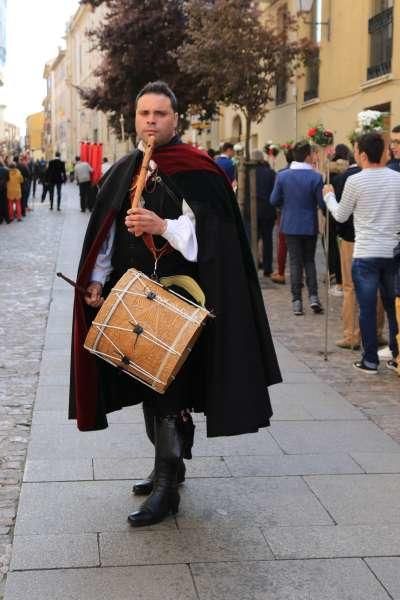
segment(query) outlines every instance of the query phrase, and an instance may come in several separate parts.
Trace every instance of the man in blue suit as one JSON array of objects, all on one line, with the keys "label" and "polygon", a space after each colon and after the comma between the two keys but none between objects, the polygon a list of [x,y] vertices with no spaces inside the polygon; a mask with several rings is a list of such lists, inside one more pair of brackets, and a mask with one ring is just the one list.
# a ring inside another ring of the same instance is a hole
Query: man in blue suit
[{"label": "man in blue suit", "polygon": [[293,150],[294,159],[289,168],[278,173],[270,200],[271,204],[281,208],[281,231],[285,234],[290,260],[291,287],[294,315],[303,315],[302,289],[303,285],[303,270],[305,271],[310,307],[315,314],[323,311],[318,295],[318,287],[315,260],[315,255],[318,232],[318,207],[324,209],[322,192],[323,186],[323,177],[312,168],[312,147],[307,141],[300,141],[295,146]]}]

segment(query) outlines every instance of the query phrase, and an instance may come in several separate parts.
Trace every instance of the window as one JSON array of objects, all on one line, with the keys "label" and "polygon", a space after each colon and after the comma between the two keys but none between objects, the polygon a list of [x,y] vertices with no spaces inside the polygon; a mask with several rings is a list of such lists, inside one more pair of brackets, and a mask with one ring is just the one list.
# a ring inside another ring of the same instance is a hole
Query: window
[{"label": "window", "polygon": [[304,103],[319,96],[319,52],[311,61],[308,65],[306,75],[306,89],[304,93]]},{"label": "window", "polygon": [[367,70],[367,79],[369,80],[391,72],[392,51],[393,43],[393,4],[392,0],[374,0],[373,7],[374,12],[373,16],[369,19],[368,28],[370,39],[370,65]]},{"label": "window", "polygon": [[[308,63],[306,74],[306,88],[304,94],[304,103],[319,96],[319,53]],[[310,38],[315,43],[321,43],[321,30],[322,8],[322,0],[314,0],[311,13],[310,26]]]}]

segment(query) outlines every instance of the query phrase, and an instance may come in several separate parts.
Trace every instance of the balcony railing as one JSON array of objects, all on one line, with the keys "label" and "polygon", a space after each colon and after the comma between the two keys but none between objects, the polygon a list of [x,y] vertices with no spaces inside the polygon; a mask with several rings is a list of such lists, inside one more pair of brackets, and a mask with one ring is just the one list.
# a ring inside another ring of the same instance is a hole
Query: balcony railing
[{"label": "balcony railing", "polygon": [[391,61],[387,61],[371,67],[368,67],[367,72],[367,78],[368,80],[372,79],[377,78],[391,72]]},{"label": "balcony railing", "polygon": [[393,7],[391,7],[375,15],[369,19],[368,26],[368,30],[370,34],[374,33],[388,27],[393,21]]},{"label": "balcony railing", "polygon": [[319,97],[319,93],[317,88],[314,89],[306,90],[304,93],[304,102],[306,102]]}]

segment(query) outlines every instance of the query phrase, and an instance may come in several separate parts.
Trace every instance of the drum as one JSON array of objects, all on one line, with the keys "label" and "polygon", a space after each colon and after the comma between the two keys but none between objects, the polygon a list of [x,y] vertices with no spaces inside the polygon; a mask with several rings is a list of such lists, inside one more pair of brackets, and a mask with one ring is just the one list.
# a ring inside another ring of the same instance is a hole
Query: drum
[{"label": "drum", "polygon": [[93,321],[83,346],[92,353],[119,368],[162,395],[176,376],[188,356],[210,313],[206,309],[167,289],[134,268],[128,270],[112,289]]}]

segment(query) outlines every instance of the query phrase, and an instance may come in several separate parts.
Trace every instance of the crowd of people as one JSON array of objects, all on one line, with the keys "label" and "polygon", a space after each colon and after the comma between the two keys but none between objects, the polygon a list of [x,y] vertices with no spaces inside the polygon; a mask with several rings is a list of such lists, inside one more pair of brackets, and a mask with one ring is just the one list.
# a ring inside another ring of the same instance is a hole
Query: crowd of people
[{"label": "crowd of people", "polygon": [[[31,209],[29,203],[31,199],[35,199],[38,191],[38,185],[41,185],[40,200],[42,204],[49,196],[49,209],[53,211],[55,195],[57,211],[61,211],[62,193],[62,186],[69,181],[75,181],[79,187],[81,212],[92,211],[95,199],[96,191],[91,184],[92,167],[86,161],[81,161],[78,155],[73,162],[66,164],[61,158],[60,152],[56,152],[54,158],[48,161],[43,158],[34,160],[28,152],[17,155],[11,158],[7,156],[0,159],[0,223],[10,224],[14,221],[21,222]],[[110,168],[111,164],[105,156],[101,170],[102,176]]]},{"label": "crowd of people", "polygon": [[[328,259],[327,282],[330,294],[343,298],[342,312],[343,334],[335,343],[339,348],[356,350],[362,347],[362,358],[354,363],[354,367],[368,374],[377,374],[380,359],[387,359],[386,366],[400,373],[398,362],[398,337],[400,313],[396,316],[395,304],[400,295],[400,278],[398,262],[400,255],[400,125],[392,129],[388,149],[381,134],[374,131],[360,136],[352,148],[344,144],[338,144],[329,162],[329,175],[320,171],[320,152],[306,140],[301,140],[285,151],[287,166],[276,174],[260,150],[253,151],[252,159],[257,161],[256,181],[258,229],[262,247],[259,258],[259,265],[263,270],[264,276],[279,284],[285,284],[286,257],[288,252],[293,313],[297,316],[304,315],[303,294],[304,274],[310,309],[317,314],[324,310],[318,294],[318,282],[315,256],[319,233]],[[236,180],[233,145],[226,143],[215,160],[226,173],[233,185]],[[276,252],[277,270],[273,270],[273,238],[277,235]],[[384,335],[385,313],[388,322],[389,344]]]}]

